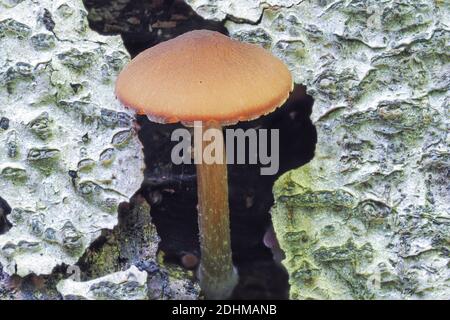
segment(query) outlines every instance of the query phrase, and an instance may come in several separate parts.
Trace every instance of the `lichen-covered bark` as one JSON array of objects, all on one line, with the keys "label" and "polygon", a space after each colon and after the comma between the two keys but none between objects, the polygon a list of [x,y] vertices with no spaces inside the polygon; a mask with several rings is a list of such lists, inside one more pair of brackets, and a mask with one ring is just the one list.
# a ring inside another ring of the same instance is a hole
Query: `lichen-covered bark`
[{"label": "lichen-covered bark", "polygon": [[165,263],[163,255],[158,253],[158,245],[160,240],[155,227],[151,220],[149,204],[141,197],[137,196],[131,199],[130,203],[122,203],[119,210],[119,224],[112,230],[103,230],[101,235],[85,252],[76,265],[61,267],[54,269],[51,275],[43,276],[30,275],[26,277],[12,276],[5,275],[0,264],[0,300],[5,299],[11,300],[24,299],[88,299],[93,300],[116,299],[126,300],[135,299],[163,300],[172,299],[198,299],[200,292],[200,288],[193,280],[191,271],[184,270],[177,266]]},{"label": "lichen-covered bark", "polygon": [[[122,205],[119,211],[119,224],[111,231],[106,229],[102,235],[85,253],[78,263],[81,272],[79,280],[96,283],[102,283],[101,278],[107,274],[112,274],[121,270],[127,270],[134,265],[141,271],[145,271],[148,275],[146,283],[146,299],[155,300],[165,300],[169,299],[184,300],[198,299],[200,292],[199,285],[193,281],[192,272],[171,264],[165,263],[162,252],[158,253],[158,247],[160,240],[155,226],[152,222],[149,205],[141,196],[132,197],[130,204]],[[68,281],[69,286],[65,286],[64,295],[76,295],[78,285]],[[130,299],[125,293],[120,299]],[[102,296],[96,297],[91,296],[92,299],[102,299]],[[103,286],[106,291],[107,287]]]},{"label": "lichen-covered bark", "polygon": [[74,281],[73,279],[67,279],[59,282],[57,286],[58,290],[65,299],[75,300],[143,300],[147,299],[147,272],[138,270],[136,266],[131,266],[129,269],[108,275],[100,278],[85,282]]},{"label": "lichen-covered bark", "polygon": [[276,202],[272,212],[274,226],[286,257],[283,262],[290,274],[292,299],[316,298],[347,299],[376,298],[429,298],[450,299],[449,260],[450,208],[449,175],[450,153],[448,131],[450,125],[449,116],[450,63],[449,50],[450,7],[445,1],[419,0],[400,1],[322,0],[301,1],[219,0],[186,0],[198,13],[208,19],[225,20],[231,36],[241,40],[260,44],[271,50],[288,64],[297,82],[305,85],[315,100],[312,118],[319,134],[315,157],[310,163],[281,177],[274,188]]},{"label": "lichen-covered bark", "polygon": [[115,99],[113,90],[115,77],[129,57],[118,37],[102,37],[88,28],[85,11],[81,0],[35,1],[0,1],[0,195],[13,209],[7,217],[13,227],[0,237],[0,262],[7,273],[24,276],[30,273],[50,274],[55,266],[63,264],[70,265],[75,264],[87,247],[99,236],[102,229],[111,229],[117,222],[117,207],[120,202],[127,201],[141,185],[142,177],[143,157],[140,144],[132,127],[133,113],[124,109]]}]

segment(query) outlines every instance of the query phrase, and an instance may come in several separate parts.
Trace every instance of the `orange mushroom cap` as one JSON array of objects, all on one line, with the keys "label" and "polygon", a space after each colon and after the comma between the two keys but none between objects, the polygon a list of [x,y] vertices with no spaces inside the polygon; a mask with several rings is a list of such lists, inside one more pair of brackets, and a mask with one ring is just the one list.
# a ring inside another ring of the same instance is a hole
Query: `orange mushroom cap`
[{"label": "orange mushroom cap", "polygon": [[133,59],[121,72],[116,83],[116,95],[123,104],[136,110],[140,114],[146,114],[152,121],[164,123],[182,122],[188,124],[194,121],[217,121],[223,124],[229,124],[244,120],[250,120],[271,112],[285,102],[293,88],[292,76],[283,62],[259,46],[240,42],[216,32],[203,30],[189,32],[145,50]]}]

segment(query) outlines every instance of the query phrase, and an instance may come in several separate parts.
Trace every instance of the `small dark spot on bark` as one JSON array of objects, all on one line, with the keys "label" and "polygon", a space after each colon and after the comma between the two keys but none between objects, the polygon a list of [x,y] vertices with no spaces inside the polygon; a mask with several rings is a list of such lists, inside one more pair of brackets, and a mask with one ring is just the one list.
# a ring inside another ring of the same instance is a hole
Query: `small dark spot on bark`
[{"label": "small dark spot on bark", "polygon": [[74,93],[78,93],[78,92],[82,86],[81,84],[77,84],[71,83],[70,85],[72,89],[74,92]]},{"label": "small dark spot on bark", "polygon": [[86,143],[90,140],[89,135],[88,133],[87,133],[82,136],[82,140],[85,144]]},{"label": "small dark spot on bark", "polygon": [[11,208],[7,202],[1,196],[0,199],[0,235],[6,233],[12,226],[12,224],[8,221],[6,216],[11,213]]},{"label": "small dark spot on bark", "polygon": [[2,117],[0,120],[0,128],[4,130],[7,130],[9,127],[9,119],[5,117]]},{"label": "small dark spot on bark", "polygon": [[49,10],[48,9],[44,9],[44,11],[40,19],[48,31],[53,31],[55,26],[55,23]]},{"label": "small dark spot on bark", "polygon": [[78,171],[73,170],[69,170],[68,173],[70,177],[74,179],[78,177],[77,172]]}]

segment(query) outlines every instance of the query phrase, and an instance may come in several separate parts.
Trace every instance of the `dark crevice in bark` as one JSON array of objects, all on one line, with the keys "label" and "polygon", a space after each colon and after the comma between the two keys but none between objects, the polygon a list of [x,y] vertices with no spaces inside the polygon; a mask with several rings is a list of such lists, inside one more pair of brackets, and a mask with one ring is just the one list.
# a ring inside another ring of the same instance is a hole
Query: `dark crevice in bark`
[{"label": "dark crevice in bark", "polygon": [[1,197],[0,198],[0,235],[4,234],[10,230],[12,226],[12,224],[8,221],[7,216],[7,215],[11,213],[11,208],[7,201]]},{"label": "dark crevice in bark", "polygon": [[[240,274],[240,282],[235,292],[234,298],[241,299],[257,298],[264,299],[282,299],[288,297],[288,276],[278,262],[274,260],[274,256],[283,256],[276,243],[271,245],[273,252],[264,244],[263,239],[266,233],[273,232],[271,227],[270,210],[274,202],[272,190],[275,180],[285,172],[303,165],[313,158],[317,136],[316,131],[309,117],[312,111],[313,99],[306,95],[304,86],[296,86],[293,93],[284,106],[278,109],[271,114],[249,122],[243,122],[228,128],[239,128],[280,129],[280,171],[274,176],[260,176],[260,165],[228,165],[230,210],[231,218],[231,235],[233,260]],[[166,253],[166,260],[182,264],[182,259],[187,253],[199,256],[197,213],[197,193],[195,165],[173,165],[170,159],[171,150],[177,142],[170,142],[170,136],[173,130],[183,126],[179,124],[162,125],[150,122],[147,118],[142,116],[137,119],[141,127],[140,138],[144,146],[146,167],[143,194],[152,207],[151,213],[161,239],[160,249]]]},{"label": "dark crevice in bark", "polygon": [[205,29],[217,31],[226,34],[227,31],[222,22],[209,21],[202,18],[187,4],[181,0],[134,0],[124,1],[104,0],[84,0],[84,3],[89,13],[88,16],[89,24],[92,29],[104,35],[121,35],[125,46],[131,55],[133,57],[142,51],[160,42],[165,41],[189,31],[199,29]]}]

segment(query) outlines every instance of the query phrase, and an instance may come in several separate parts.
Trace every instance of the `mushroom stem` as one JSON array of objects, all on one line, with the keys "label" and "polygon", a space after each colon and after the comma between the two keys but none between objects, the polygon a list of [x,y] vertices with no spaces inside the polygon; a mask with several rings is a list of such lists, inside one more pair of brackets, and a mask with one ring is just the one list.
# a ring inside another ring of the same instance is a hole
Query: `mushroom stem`
[{"label": "mushroom stem", "polygon": [[201,262],[199,268],[199,275],[200,285],[207,299],[223,299],[228,298],[231,294],[238,281],[238,277],[232,261],[230,234],[227,168],[222,127],[218,122],[210,121],[203,124],[203,129],[218,129],[216,139],[221,139],[221,141],[214,141],[223,148],[222,159],[221,163],[206,164],[203,158],[203,152],[207,144],[201,137],[201,148],[194,152],[199,152],[198,156],[202,159],[201,163],[197,163],[197,176],[198,198],[199,205],[198,212],[198,220],[200,236],[201,258]]}]

